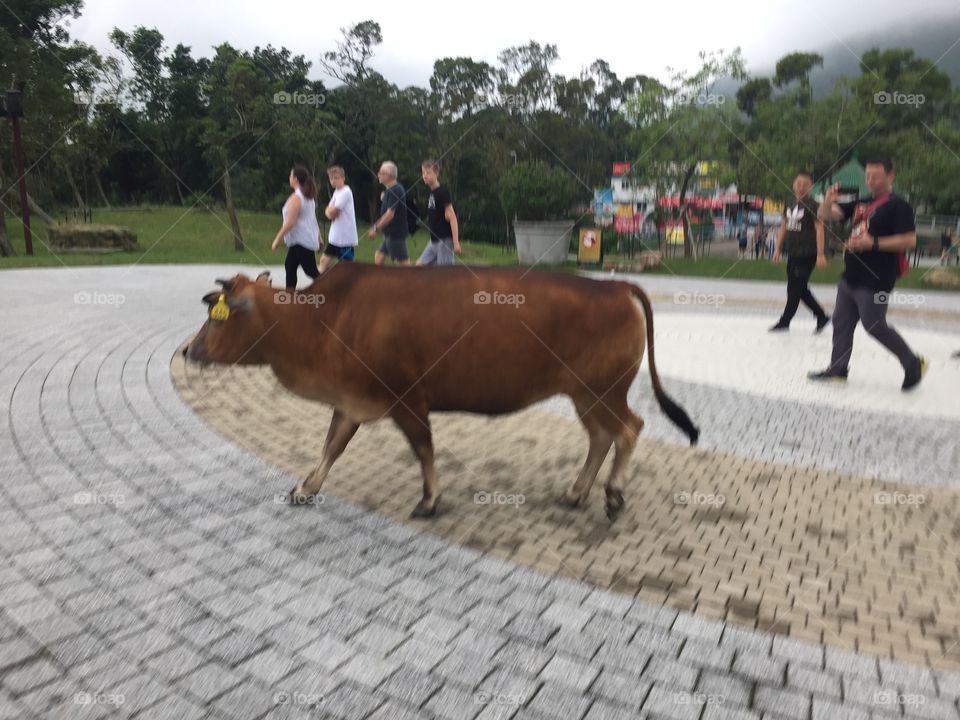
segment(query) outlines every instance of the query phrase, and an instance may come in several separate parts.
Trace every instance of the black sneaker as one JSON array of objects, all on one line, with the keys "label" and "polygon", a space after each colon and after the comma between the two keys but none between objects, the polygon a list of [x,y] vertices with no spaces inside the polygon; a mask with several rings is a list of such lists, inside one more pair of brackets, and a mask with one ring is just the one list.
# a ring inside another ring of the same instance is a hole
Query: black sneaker
[{"label": "black sneaker", "polygon": [[815,334],[820,334],[823,330],[831,321],[831,317],[825,315],[823,318],[818,320],[816,325]]},{"label": "black sneaker", "polygon": [[773,326],[769,328],[769,332],[774,332],[789,331],[789,325],[785,325],[779,322]]},{"label": "black sneaker", "polygon": [[831,381],[846,382],[848,375],[848,371],[833,371],[828,369],[823,371],[815,372],[811,372],[807,374],[808,379],[816,381]]},{"label": "black sneaker", "polygon": [[925,357],[918,355],[916,366],[906,373],[902,386],[902,391],[909,391],[918,385],[926,371],[928,363]]}]

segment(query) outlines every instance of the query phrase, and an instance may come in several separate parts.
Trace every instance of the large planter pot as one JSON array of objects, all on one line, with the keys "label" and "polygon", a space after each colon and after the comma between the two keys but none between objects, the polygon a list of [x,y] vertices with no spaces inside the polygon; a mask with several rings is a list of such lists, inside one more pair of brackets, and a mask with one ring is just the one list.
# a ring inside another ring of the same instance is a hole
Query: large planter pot
[{"label": "large planter pot", "polygon": [[568,221],[534,222],[516,220],[514,226],[519,261],[524,264],[561,264],[567,261],[574,222]]}]

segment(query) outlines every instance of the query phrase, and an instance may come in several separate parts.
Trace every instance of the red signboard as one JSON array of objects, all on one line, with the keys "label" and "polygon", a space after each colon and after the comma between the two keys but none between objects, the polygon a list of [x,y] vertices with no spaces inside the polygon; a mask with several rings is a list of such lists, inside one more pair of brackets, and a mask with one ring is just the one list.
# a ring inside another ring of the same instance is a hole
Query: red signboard
[{"label": "red signboard", "polygon": [[620,233],[635,233],[639,232],[642,222],[642,217],[639,213],[632,216],[625,216],[615,215],[613,219],[615,232]]},{"label": "red signboard", "polygon": [[612,173],[614,177],[618,177],[629,173],[631,169],[632,165],[630,162],[613,162],[613,171]]}]

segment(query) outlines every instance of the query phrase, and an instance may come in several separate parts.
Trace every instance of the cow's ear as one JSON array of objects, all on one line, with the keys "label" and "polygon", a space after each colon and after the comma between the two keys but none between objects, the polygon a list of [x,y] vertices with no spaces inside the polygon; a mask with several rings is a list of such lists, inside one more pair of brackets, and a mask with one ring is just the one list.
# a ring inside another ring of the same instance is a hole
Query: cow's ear
[{"label": "cow's ear", "polygon": [[226,296],[225,301],[231,312],[239,312],[248,310],[252,305],[252,299],[250,295],[246,293],[239,296],[227,297]]},{"label": "cow's ear", "polygon": [[231,291],[235,283],[235,279],[223,279],[221,278],[214,281],[218,284],[220,284],[224,291],[227,292]]},{"label": "cow's ear", "polygon": [[215,291],[205,295],[202,299],[202,302],[206,304],[208,307],[212,307],[217,301],[221,293],[217,291]]},{"label": "cow's ear", "polygon": [[257,276],[256,280],[256,284],[271,287],[270,277],[271,275],[270,271],[263,271]]}]

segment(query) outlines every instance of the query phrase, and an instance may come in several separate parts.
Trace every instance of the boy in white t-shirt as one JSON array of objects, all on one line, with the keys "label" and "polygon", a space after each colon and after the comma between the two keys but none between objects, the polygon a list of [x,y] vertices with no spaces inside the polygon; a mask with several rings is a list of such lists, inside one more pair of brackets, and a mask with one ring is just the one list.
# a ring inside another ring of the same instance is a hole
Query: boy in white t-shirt
[{"label": "boy in white t-shirt", "polygon": [[351,189],[345,182],[345,173],[342,167],[334,165],[327,169],[328,178],[334,192],[325,210],[325,215],[332,222],[327,243],[320,261],[318,270],[322,273],[326,271],[333,259],[341,261],[353,261],[355,257],[355,248],[358,244],[358,237],[353,197]]}]

